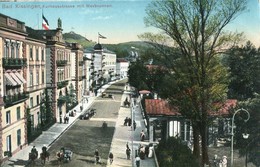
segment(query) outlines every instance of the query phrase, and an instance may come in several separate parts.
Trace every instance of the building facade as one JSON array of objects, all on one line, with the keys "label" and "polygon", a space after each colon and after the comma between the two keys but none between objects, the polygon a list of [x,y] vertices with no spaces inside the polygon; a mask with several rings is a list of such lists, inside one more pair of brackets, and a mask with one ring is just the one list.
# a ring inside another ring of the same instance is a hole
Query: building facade
[{"label": "building facade", "polygon": [[76,104],[81,101],[84,94],[84,85],[83,79],[86,79],[86,75],[90,69],[86,62],[84,68],[83,53],[81,46],[75,43],[67,43],[63,40],[61,19],[58,20],[58,27],[53,30],[35,30],[29,27],[25,27],[25,23],[2,14],[0,14],[0,141],[0,156],[1,162],[22,149],[27,146],[29,133],[37,131],[43,123],[48,119],[46,111],[41,110],[44,99],[45,101],[48,96],[51,106],[50,113],[55,122],[63,122],[63,118],[67,113],[69,107]]},{"label": "building facade", "polygon": [[27,67],[26,40],[27,33],[26,32],[25,24],[20,21],[1,14],[0,15],[0,63],[1,65],[0,72],[0,136],[1,143],[0,144],[0,155],[2,160],[13,153],[18,152],[21,148],[27,144],[26,131],[27,133],[26,118],[26,110],[27,106],[26,101],[28,98],[28,93],[26,89],[28,83],[27,83],[25,79],[27,75]]}]

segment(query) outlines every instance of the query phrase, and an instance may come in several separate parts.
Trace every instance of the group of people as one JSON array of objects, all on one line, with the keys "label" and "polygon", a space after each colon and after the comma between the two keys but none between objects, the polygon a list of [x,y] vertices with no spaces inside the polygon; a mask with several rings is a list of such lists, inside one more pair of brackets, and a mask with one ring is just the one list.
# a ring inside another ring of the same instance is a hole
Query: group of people
[{"label": "group of people", "polygon": [[132,122],[131,118],[126,117],[124,120],[124,126],[131,126]]},{"label": "group of people", "polygon": [[223,156],[222,159],[218,158],[218,157],[215,153],[213,160],[214,167],[227,167],[227,156]]},{"label": "group of people", "polygon": [[64,123],[69,123],[69,116],[65,115],[64,118]]},{"label": "group of people", "polygon": [[[94,157],[95,159],[94,163],[97,164],[101,164],[101,157],[98,149],[96,149],[94,153]],[[109,152],[108,159],[109,157],[110,165],[112,165],[114,156],[112,152]]]},{"label": "group of people", "polygon": [[[49,160],[49,152],[47,152],[47,147],[44,145],[42,148],[42,153],[40,155],[40,159],[42,160],[41,163],[44,164],[45,164],[45,161],[46,159]],[[29,155],[29,159],[30,159],[34,160],[38,158],[38,152],[35,146],[33,146],[32,150],[31,148],[31,153]]]}]

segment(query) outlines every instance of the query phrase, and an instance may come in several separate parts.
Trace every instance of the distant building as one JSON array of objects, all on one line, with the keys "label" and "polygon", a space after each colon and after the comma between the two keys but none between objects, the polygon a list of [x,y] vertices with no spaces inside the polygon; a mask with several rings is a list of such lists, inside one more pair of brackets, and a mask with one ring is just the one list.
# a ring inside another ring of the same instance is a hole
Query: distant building
[{"label": "distant building", "polygon": [[94,92],[95,94],[96,89],[102,85],[112,80],[116,79],[116,54],[113,52],[108,50],[98,43],[92,48],[94,49],[85,50],[84,53],[84,57],[92,61],[90,65],[90,73],[89,80],[90,90]]},{"label": "distant building", "polygon": [[128,75],[129,62],[124,58],[117,58],[116,69],[116,74],[118,79],[126,78]]}]

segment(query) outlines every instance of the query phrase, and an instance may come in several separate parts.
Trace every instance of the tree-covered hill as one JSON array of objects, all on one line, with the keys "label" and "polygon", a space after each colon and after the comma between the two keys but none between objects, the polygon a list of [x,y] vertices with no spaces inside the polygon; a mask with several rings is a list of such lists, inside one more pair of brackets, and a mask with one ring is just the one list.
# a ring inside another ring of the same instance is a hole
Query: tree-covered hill
[{"label": "tree-covered hill", "polygon": [[[140,55],[144,53],[147,49],[151,46],[146,43],[139,41],[130,41],[132,42],[128,42],[116,44],[103,44],[101,43],[104,48],[108,48],[107,49],[116,53],[118,58],[128,57],[129,56],[136,53]],[[65,33],[63,35],[64,40],[71,43],[78,43],[82,45],[84,49],[91,48],[93,48],[96,43],[96,42],[88,40],[88,39],[72,31],[71,32]]]}]

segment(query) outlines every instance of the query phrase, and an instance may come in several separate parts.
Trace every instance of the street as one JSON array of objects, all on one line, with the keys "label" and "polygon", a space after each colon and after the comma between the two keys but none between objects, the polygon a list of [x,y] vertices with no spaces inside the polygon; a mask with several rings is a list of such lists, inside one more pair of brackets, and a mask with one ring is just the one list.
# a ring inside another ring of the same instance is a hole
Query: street
[{"label": "street", "polygon": [[[95,109],[96,113],[90,120],[78,120],[49,148],[50,155],[50,159],[45,166],[58,166],[58,162],[56,156],[56,152],[60,150],[62,147],[70,150],[73,152],[73,156],[71,160],[67,163],[62,163],[62,166],[72,166],[79,167],[94,166],[94,153],[95,149],[98,149],[101,157],[101,164],[98,166],[106,166],[109,152],[115,128],[115,124],[117,119],[118,113],[120,107],[122,94],[125,85],[125,81],[122,81],[110,86],[105,92],[110,93],[114,96],[114,99],[107,97],[98,97],[94,102],[91,107]],[[104,121],[109,125],[106,129],[101,128]]]}]

